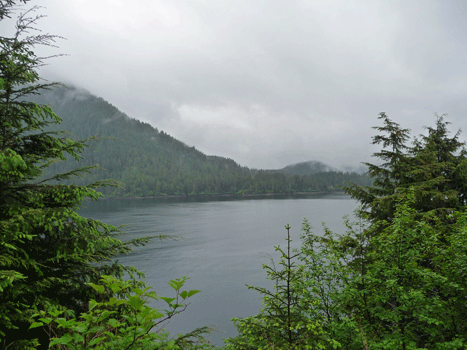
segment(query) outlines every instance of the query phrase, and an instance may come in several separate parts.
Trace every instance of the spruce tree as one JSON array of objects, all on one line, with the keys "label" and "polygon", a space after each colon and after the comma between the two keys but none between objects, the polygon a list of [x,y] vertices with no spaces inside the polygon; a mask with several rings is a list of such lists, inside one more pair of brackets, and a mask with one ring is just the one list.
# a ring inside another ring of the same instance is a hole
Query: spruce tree
[{"label": "spruce tree", "polygon": [[260,314],[242,319],[232,319],[240,334],[233,338],[226,339],[226,350],[255,350],[278,349],[290,350],[295,349],[323,349],[337,345],[323,328],[321,324],[322,319],[318,314],[315,306],[318,302],[317,298],[310,296],[303,284],[303,279],[305,278],[304,265],[297,265],[296,259],[300,258],[300,253],[291,249],[290,226],[286,224],[287,236],[287,248],[283,249],[278,246],[274,248],[281,253],[281,259],[279,263],[283,269],[276,269],[275,265],[270,266],[265,264],[263,268],[267,270],[268,279],[276,282],[273,291],[261,287],[248,286],[249,289],[257,290],[263,297],[263,307]]},{"label": "spruce tree", "polygon": [[[43,131],[48,124],[60,123],[60,118],[46,105],[29,102],[27,97],[58,85],[41,80],[37,70],[44,63],[42,58],[36,56],[33,49],[38,45],[54,46],[57,36],[34,32],[37,21],[43,16],[34,14],[38,7],[34,7],[18,16],[15,34],[11,37],[0,37],[0,301],[0,343],[2,348],[27,348],[38,342],[33,340],[39,338],[43,348],[47,348],[47,336],[29,329],[32,314],[41,310],[46,310],[51,306],[71,309],[78,313],[86,309],[89,299],[97,297],[97,292],[86,283],[97,283],[102,275],[111,275],[121,278],[126,271],[131,274],[140,273],[131,267],[126,267],[110,260],[114,256],[128,252],[131,245],[144,244],[149,238],[140,239],[124,243],[117,239],[118,229],[98,221],[80,217],[76,212],[85,198],[98,199],[100,195],[95,188],[112,183],[100,182],[85,186],[50,184],[51,182],[69,178],[91,169],[87,167],[56,175],[44,180],[38,180],[44,168],[53,162],[65,159],[66,153],[78,160],[86,142],[69,140],[64,133]],[[10,0],[0,2],[0,20],[10,18],[19,5]]]},{"label": "spruce tree", "polygon": [[321,301],[311,307],[316,310],[315,319],[320,320],[323,328],[339,344],[338,349],[354,350],[369,349],[393,350],[452,349],[465,349],[467,339],[465,294],[467,287],[465,276],[465,265],[467,258],[467,213],[456,213],[449,215],[456,220],[451,226],[450,234],[446,235],[444,244],[440,244],[439,237],[445,226],[440,218],[433,218],[432,222],[412,220],[416,214],[414,189],[410,189],[396,204],[395,215],[390,224],[380,221],[373,225],[380,228],[377,235],[364,235],[365,227],[347,222],[348,231],[338,236],[327,229],[324,237],[312,234],[305,221],[302,252],[305,264],[304,292],[301,297],[315,298]]},{"label": "spruce tree", "polygon": [[362,213],[372,220],[380,220],[387,219],[393,216],[395,208],[394,201],[398,196],[397,189],[405,182],[404,179],[407,168],[407,147],[406,143],[409,138],[409,134],[410,130],[401,128],[399,124],[390,120],[383,111],[378,118],[383,120],[384,126],[372,128],[386,134],[377,135],[373,137],[372,144],[382,144],[383,149],[373,154],[374,157],[379,158],[382,162],[381,166],[369,163],[363,163],[369,167],[368,175],[373,179],[373,186],[361,186],[354,184],[348,184],[343,187],[344,191],[360,202],[362,206]]},{"label": "spruce tree", "polygon": [[459,140],[460,130],[451,138],[447,127],[449,123],[444,121],[443,116],[437,116],[435,127],[426,127],[428,134],[414,139],[412,147],[406,144],[409,137],[409,130],[401,128],[398,124],[391,121],[385,114],[381,113],[379,118],[384,120],[385,126],[374,128],[386,134],[373,136],[373,145],[382,143],[383,149],[373,155],[384,162],[380,165],[365,163],[369,168],[368,174],[373,178],[373,186],[360,186],[353,184],[347,184],[343,190],[362,204],[361,216],[374,223],[380,220],[384,220],[390,223],[395,213],[395,204],[402,196],[406,196],[410,188],[414,188],[415,201],[413,205],[416,210],[416,217],[444,216],[455,211],[463,211],[467,202],[467,152],[464,147],[465,143]]},{"label": "spruce tree", "polygon": [[374,154],[385,161],[382,165],[368,164],[374,180],[373,187],[347,186],[344,190],[362,204],[360,218],[365,219],[369,226],[361,231],[346,235],[332,245],[337,252],[346,256],[346,266],[353,276],[342,290],[346,303],[343,309],[349,311],[361,334],[365,336],[365,345],[370,348],[399,349],[440,348],[453,349],[464,348],[466,333],[461,321],[467,312],[465,308],[465,276],[464,269],[459,267],[465,259],[466,254],[461,241],[465,242],[465,206],[467,182],[466,171],[467,164],[464,143],[459,140],[460,131],[451,137],[443,117],[437,117],[435,127],[427,127],[427,134],[415,139],[412,146],[406,146],[408,130],[402,129],[382,114],[386,125],[377,129],[389,134],[374,136],[373,143],[383,142],[383,147],[391,147]]},{"label": "spruce tree", "polygon": [[467,202],[467,179],[466,174],[467,166],[466,151],[464,147],[465,143],[459,140],[460,130],[451,138],[447,127],[450,123],[444,121],[443,116],[437,116],[435,127],[427,127],[428,135],[420,135],[420,139],[416,139],[410,153],[412,166],[408,175],[410,183],[416,190],[415,194],[416,198],[415,209],[419,212],[426,213],[425,217],[444,217],[454,211],[463,211]]}]

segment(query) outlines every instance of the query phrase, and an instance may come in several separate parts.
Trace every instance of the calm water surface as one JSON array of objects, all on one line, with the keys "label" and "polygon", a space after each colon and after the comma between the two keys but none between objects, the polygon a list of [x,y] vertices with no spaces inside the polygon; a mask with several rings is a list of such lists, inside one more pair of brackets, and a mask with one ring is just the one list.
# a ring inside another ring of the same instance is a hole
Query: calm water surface
[{"label": "calm water surface", "polygon": [[[197,289],[203,291],[191,298],[191,303],[185,312],[173,318],[165,328],[173,334],[185,333],[199,326],[212,325],[219,330],[209,337],[212,343],[221,346],[224,338],[235,336],[236,331],[230,319],[234,317],[245,317],[259,313],[261,306],[261,297],[256,291],[247,289],[246,284],[262,287],[272,287],[272,283],[266,279],[262,264],[270,262],[271,257],[278,262],[278,255],[274,250],[274,245],[285,246],[286,231],[283,226],[289,222],[291,226],[292,246],[299,248],[301,224],[306,217],[314,228],[313,233],[322,234],[322,221],[334,232],[344,232],[342,216],[351,215],[358,204],[348,196],[332,194],[294,198],[283,196],[241,199],[223,198],[198,199],[194,198],[105,200],[85,204],[86,208],[79,212],[83,216],[98,219],[106,223],[116,225],[127,224],[122,240],[153,235],[165,234],[184,237],[178,241],[166,241],[154,240],[144,247],[138,247],[130,255],[120,257],[119,261],[126,265],[132,265],[145,272],[147,285],[152,286],[158,294],[171,297],[173,293],[167,283],[172,279],[186,275],[191,278],[185,285],[186,289]],[[154,303],[150,306],[162,308],[163,304]]]}]

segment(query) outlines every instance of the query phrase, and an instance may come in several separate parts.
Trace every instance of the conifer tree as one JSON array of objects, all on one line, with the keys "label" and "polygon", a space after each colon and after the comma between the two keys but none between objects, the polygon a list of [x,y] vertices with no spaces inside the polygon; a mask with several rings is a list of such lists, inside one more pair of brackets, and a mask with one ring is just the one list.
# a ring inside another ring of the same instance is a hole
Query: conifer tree
[{"label": "conifer tree", "polygon": [[[33,50],[38,45],[54,46],[57,36],[34,32],[36,23],[42,16],[34,14],[38,7],[34,7],[18,16],[15,34],[11,37],[0,37],[0,301],[0,343],[2,348],[27,348],[38,342],[33,340],[39,338],[43,347],[47,349],[47,337],[34,331],[28,331],[32,313],[46,309],[52,305],[73,310],[78,313],[87,308],[87,302],[98,295],[87,283],[97,283],[102,275],[121,277],[126,272],[138,274],[138,270],[110,261],[110,257],[128,252],[131,245],[145,244],[149,237],[124,243],[117,239],[118,230],[113,226],[81,217],[76,212],[84,198],[98,199],[100,193],[95,190],[99,186],[112,184],[108,182],[93,183],[87,186],[65,185],[49,185],[50,181],[66,179],[91,169],[87,167],[56,175],[44,180],[37,180],[44,168],[52,162],[65,159],[66,152],[77,160],[86,142],[67,139],[64,133],[43,131],[47,125],[60,122],[60,118],[48,106],[28,102],[28,96],[39,93],[44,89],[50,89],[57,85],[40,79],[37,69],[43,64],[43,58],[37,57]],[[18,6],[11,0],[0,2],[0,21],[10,17]]]},{"label": "conifer tree", "polygon": [[279,246],[275,247],[281,254],[281,260],[278,264],[283,267],[279,271],[275,266],[263,265],[263,269],[267,269],[268,279],[275,281],[274,291],[258,287],[248,286],[248,288],[257,290],[263,297],[263,308],[260,314],[242,319],[232,319],[239,332],[238,336],[226,340],[226,350],[249,350],[284,349],[284,350],[315,349],[336,345],[334,341],[330,339],[328,333],[321,327],[321,318],[317,315],[315,305],[318,301],[305,292],[302,281],[305,276],[303,265],[297,265],[295,261],[301,254],[291,250],[290,226],[286,224],[287,236],[287,247],[285,251]]},{"label": "conifer tree", "polygon": [[435,127],[427,127],[428,135],[420,135],[420,139],[416,139],[410,153],[411,157],[411,167],[408,177],[415,190],[416,201],[415,208],[420,212],[426,213],[425,217],[433,216],[444,217],[454,211],[461,211],[465,210],[467,194],[467,161],[466,157],[467,153],[464,147],[465,143],[459,140],[460,130],[451,138],[447,127],[450,123],[444,121],[443,116],[437,116]]},{"label": "conifer tree", "polygon": [[386,134],[373,136],[372,144],[382,144],[383,148],[380,152],[373,153],[373,156],[383,161],[382,165],[376,165],[369,163],[365,163],[369,168],[368,173],[373,180],[373,186],[359,186],[355,184],[349,184],[343,187],[345,191],[360,202],[364,213],[373,220],[380,220],[390,218],[394,213],[394,199],[397,198],[397,189],[405,182],[404,179],[407,168],[407,159],[406,155],[407,147],[406,143],[409,137],[409,129],[404,129],[398,124],[390,120],[383,111],[378,118],[383,120],[385,126],[373,128]]},{"label": "conifer tree", "polygon": [[304,290],[301,297],[316,298],[321,302],[311,306],[321,315],[321,326],[339,344],[338,349],[354,350],[369,349],[393,350],[450,349],[464,349],[467,344],[467,329],[464,322],[467,311],[465,303],[465,293],[467,286],[465,276],[465,264],[467,257],[467,220],[466,213],[449,214],[456,221],[450,226],[451,232],[445,238],[445,243],[441,245],[438,238],[445,226],[440,218],[435,217],[431,222],[412,220],[416,214],[414,189],[413,188],[397,202],[395,215],[391,223],[380,221],[373,225],[381,228],[376,235],[364,235],[365,227],[347,222],[348,231],[340,236],[326,229],[324,237],[312,234],[305,221],[302,250],[305,266]]},{"label": "conifer tree", "polygon": [[465,217],[458,213],[465,212],[465,203],[467,183],[466,170],[467,164],[464,143],[459,140],[460,130],[451,138],[443,117],[437,117],[435,127],[427,127],[428,135],[421,135],[410,148],[404,143],[409,133],[381,114],[387,126],[377,129],[389,134],[372,138],[374,142],[383,141],[383,146],[392,148],[374,154],[386,162],[379,166],[370,164],[370,175],[374,177],[374,187],[348,186],[344,189],[362,204],[362,210],[358,213],[362,219],[366,219],[369,226],[359,233],[347,235],[336,241],[329,241],[336,253],[346,256],[346,269],[350,268],[353,278],[346,282],[341,294],[345,296],[346,306],[342,309],[349,311],[358,325],[360,334],[368,336],[363,345],[369,348],[400,349],[439,348],[459,349],[465,346],[466,333],[461,321],[467,311],[464,304],[458,302],[465,299],[465,275],[462,268],[452,268],[465,260],[466,252],[458,242],[465,239]]},{"label": "conifer tree", "polygon": [[374,128],[387,134],[373,136],[373,144],[383,144],[383,149],[373,155],[383,161],[383,165],[366,164],[369,168],[369,174],[373,179],[373,186],[361,186],[350,184],[344,186],[344,190],[362,204],[361,215],[372,222],[385,219],[390,224],[395,212],[395,204],[400,197],[408,193],[409,188],[413,187],[415,197],[414,206],[417,218],[444,215],[456,211],[463,211],[467,202],[467,164],[465,144],[459,140],[460,130],[451,138],[447,129],[449,123],[444,121],[443,116],[437,116],[435,127],[426,127],[428,134],[414,139],[413,146],[407,146],[406,142],[409,137],[409,130],[401,128],[398,124],[391,121],[385,114],[381,113],[379,118],[384,120],[385,126]]}]

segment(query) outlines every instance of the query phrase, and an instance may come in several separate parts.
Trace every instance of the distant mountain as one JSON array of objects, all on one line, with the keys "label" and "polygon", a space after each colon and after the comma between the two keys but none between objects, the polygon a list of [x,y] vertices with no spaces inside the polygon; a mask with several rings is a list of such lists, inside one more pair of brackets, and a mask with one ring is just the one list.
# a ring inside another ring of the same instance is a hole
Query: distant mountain
[{"label": "distant mountain", "polygon": [[339,167],[339,170],[345,172],[350,172],[348,173],[354,172],[360,174],[364,174],[368,171],[368,167],[367,166],[363,164],[358,164],[360,165],[348,165]]},{"label": "distant mountain", "polygon": [[297,175],[311,175],[324,172],[336,172],[351,173],[364,174],[368,171],[368,167],[364,164],[354,165],[349,165],[341,166],[337,168],[332,167],[320,161],[313,160],[306,162],[302,162],[289,165],[281,169],[275,170],[273,171],[281,172],[286,174]]},{"label": "distant mountain", "polygon": [[307,162],[303,162],[290,165],[276,171],[278,171],[286,174],[297,175],[310,175],[318,173],[333,171],[337,172],[339,170],[331,167],[319,161],[309,161]]},{"label": "distant mountain", "polygon": [[[81,89],[72,87],[70,88],[57,88],[52,91],[45,91],[39,96],[30,97],[35,102],[50,105],[55,113],[64,120],[61,124],[51,126],[49,130],[65,130],[71,133],[71,138],[84,139],[97,135],[100,139],[89,143],[83,154],[84,158],[78,163],[73,159],[52,164],[46,171],[44,177],[89,165],[99,164],[101,168],[86,175],[82,178],[76,178],[68,182],[80,185],[109,178],[125,183],[125,188],[108,188],[101,191],[110,196],[145,196],[181,194],[234,194],[257,193],[284,193],[334,190],[346,180],[365,186],[371,182],[368,177],[355,174],[346,174],[329,171],[333,169],[317,162],[308,162],[308,167],[298,164],[274,172],[250,169],[241,166],[231,159],[214,156],[208,156],[146,123],[130,118],[108,102]],[[320,169],[326,169],[328,175],[319,174],[310,176]]]}]

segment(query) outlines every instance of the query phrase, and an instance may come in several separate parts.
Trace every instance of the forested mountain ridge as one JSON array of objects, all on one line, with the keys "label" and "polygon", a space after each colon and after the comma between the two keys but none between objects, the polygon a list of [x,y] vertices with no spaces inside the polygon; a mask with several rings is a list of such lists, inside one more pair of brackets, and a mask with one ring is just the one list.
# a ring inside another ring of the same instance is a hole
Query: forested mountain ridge
[{"label": "forested mountain ridge", "polygon": [[294,164],[289,165],[281,169],[275,171],[293,175],[311,175],[323,172],[328,172],[332,171],[337,172],[338,170],[329,166],[322,162],[318,161],[310,161],[306,162],[302,162]]},{"label": "forested mountain ridge", "polygon": [[239,165],[231,159],[214,156],[208,156],[148,124],[129,117],[105,100],[79,88],[57,88],[32,97],[33,101],[50,105],[55,113],[64,121],[50,130],[66,130],[78,139],[85,139],[97,135],[101,140],[90,142],[90,146],[83,153],[84,158],[78,164],[74,159],[55,163],[47,169],[45,176],[71,170],[77,167],[98,164],[101,168],[82,178],[76,178],[71,181],[80,185],[94,181],[111,178],[124,183],[124,188],[107,188],[102,191],[110,196],[148,196],[172,194],[215,194],[278,193],[301,192],[334,190],[346,180],[360,184],[371,184],[368,177],[353,173],[332,172],[318,173],[311,176],[251,169]]}]

